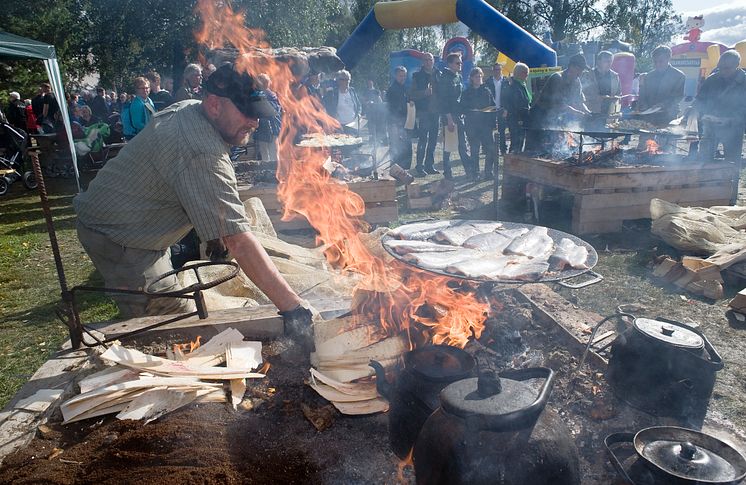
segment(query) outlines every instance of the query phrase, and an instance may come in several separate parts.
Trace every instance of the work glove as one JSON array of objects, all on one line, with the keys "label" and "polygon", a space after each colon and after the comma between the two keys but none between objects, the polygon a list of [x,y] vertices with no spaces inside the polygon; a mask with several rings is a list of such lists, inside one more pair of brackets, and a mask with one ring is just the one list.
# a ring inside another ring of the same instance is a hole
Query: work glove
[{"label": "work glove", "polygon": [[312,352],[315,350],[313,334],[313,314],[311,310],[302,305],[299,305],[291,310],[278,312],[283,318],[285,335],[291,338],[293,341],[302,346],[305,351]]},{"label": "work glove", "polygon": [[223,243],[221,239],[215,239],[207,242],[205,252],[210,261],[215,262],[222,262],[230,260],[229,253],[227,248]]}]

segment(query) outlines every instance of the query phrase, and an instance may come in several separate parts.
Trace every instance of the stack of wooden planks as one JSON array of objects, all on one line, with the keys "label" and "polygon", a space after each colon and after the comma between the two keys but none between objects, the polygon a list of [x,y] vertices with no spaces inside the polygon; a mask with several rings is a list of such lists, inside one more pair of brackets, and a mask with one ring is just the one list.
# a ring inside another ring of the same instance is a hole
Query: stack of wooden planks
[{"label": "stack of wooden planks", "polygon": [[[381,179],[347,183],[348,188],[362,197],[366,205],[364,220],[371,224],[386,224],[398,220],[398,208],[396,198],[396,181],[392,179]],[[277,230],[288,230],[305,229],[310,227],[307,221],[300,215],[289,221],[282,221],[282,205],[278,199],[276,186],[260,187],[252,187],[240,184],[238,188],[241,200],[245,201],[253,197],[258,197],[262,202],[272,222]],[[342,182],[329,182],[333,183],[344,183]]]},{"label": "stack of wooden planks", "polygon": [[[193,352],[184,354],[177,350],[171,351],[167,359],[114,344],[100,358],[111,365],[101,371],[87,377],[79,382],[80,393],[62,404],[61,409],[65,423],[116,413],[117,419],[131,419],[149,422],[192,402],[226,402],[225,383],[230,387],[231,401],[234,407],[243,399],[247,378],[264,378],[263,374],[252,372],[262,363],[260,342],[245,342],[242,333],[229,327]],[[227,367],[218,366],[227,362]]]},{"label": "stack of wooden planks", "polygon": [[310,371],[309,385],[344,414],[356,415],[382,412],[388,410],[388,403],[377,395],[375,383],[372,379],[375,371],[369,365],[370,360],[376,360],[386,368],[394,366],[405,352],[411,349],[406,333],[390,336],[382,332],[380,324],[370,323],[361,323],[351,316],[315,323],[314,330],[315,352],[311,354],[311,363],[314,367]]},{"label": "stack of wooden planks", "polygon": [[503,190],[504,197],[525,197],[524,191],[519,190],[529,182],[560,189],[573,194],[572,232],[578,234],[620,232],[624,220],[650,218],[650,200],[657,198],[682,205],[706,207],[729,204],[735,182],[740,177],[736,165],[728,162],[708,163],[686,161],[682,159],[680,163],[663,166],[644,166],[596,167],[570,166],[562,161],[533,158],[517,154],[507,154],[504,159],[505,171]]}]

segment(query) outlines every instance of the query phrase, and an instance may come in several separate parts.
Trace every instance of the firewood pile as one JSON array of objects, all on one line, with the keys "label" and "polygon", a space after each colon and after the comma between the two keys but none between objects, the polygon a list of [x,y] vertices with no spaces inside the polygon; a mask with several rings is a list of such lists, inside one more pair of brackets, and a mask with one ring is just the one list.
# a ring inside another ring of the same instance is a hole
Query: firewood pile
[{"label": "firewood pile", "polygon": [[61,409],[65,424],[94,417],[117,413],[116,418],[121,420],[128,419],[149,422],[193,402],[226,402],[229,398],[226,390],[230,390],[230,401],[235,408],[241,401],[246,390],[246,379],[262,379],[264,374],[254,372],[262,363],[261,342],[244,342],[242,334],[234,329],[227,329],[193,351],[185,354],[178,347],[166,358],[148,354],[116,344],[107,349],[99,358],[107,364],[106,368],[79,381],[80,393],[62,404]]},{"label": "firewood pile", "polygon": [[566,159],[569,162],[574,165],[591,165],[602,166],[605,164],[614,163],[619,164],[623,162],[621,157],[622,151],[617,145],[610,148],[602,150],[592,150],[584,151],[581,153],[576,153]]}]

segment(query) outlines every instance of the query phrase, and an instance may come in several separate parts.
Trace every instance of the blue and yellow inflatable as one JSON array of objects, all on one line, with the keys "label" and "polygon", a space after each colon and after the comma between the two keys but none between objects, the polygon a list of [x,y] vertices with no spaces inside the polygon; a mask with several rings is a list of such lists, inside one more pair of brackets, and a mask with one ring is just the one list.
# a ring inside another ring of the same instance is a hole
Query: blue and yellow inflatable
[{"label": "blue and yellow inflatable", "polygon": [[402,0],[377,3],[342,46],[338,50],[338,55],[348,68],[353,68],[357,63],[381,36],[385,30],[421,27],[457,22],[461,21],[513,61],[526,63],[530,67],[553,67],[557,65],[557,57],[555,51],[482,0]]}]

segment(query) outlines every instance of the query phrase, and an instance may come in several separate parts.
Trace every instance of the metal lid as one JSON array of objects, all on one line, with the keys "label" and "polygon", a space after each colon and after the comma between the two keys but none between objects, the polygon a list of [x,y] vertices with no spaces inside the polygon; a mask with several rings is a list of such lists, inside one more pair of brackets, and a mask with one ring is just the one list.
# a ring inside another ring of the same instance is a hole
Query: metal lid
[{"label": "metal lid", "polygon": [[733,448],[711,436],[697,431],[673,427],[655,427],[640,431],[635,438],[635,447],[643,458],[663,471],[678,478],[707,483],[734,483],[744,477],[744,458]]},{"label": "metal lid", "polygon": [[647,336],[665,343],[675,346],[690,349],[701,349],[705,346],[702,337],[688,327],[684,325],[644,318],[636,318],[634,321],[635,328]]},{"label": "metal lid", "polygon": [[475,359],[464,350],[446,345],[432,345],[415,349],[405,355],[405,368],[424,378],[435,381],[451,382],[468,376],[475,365]]}]

